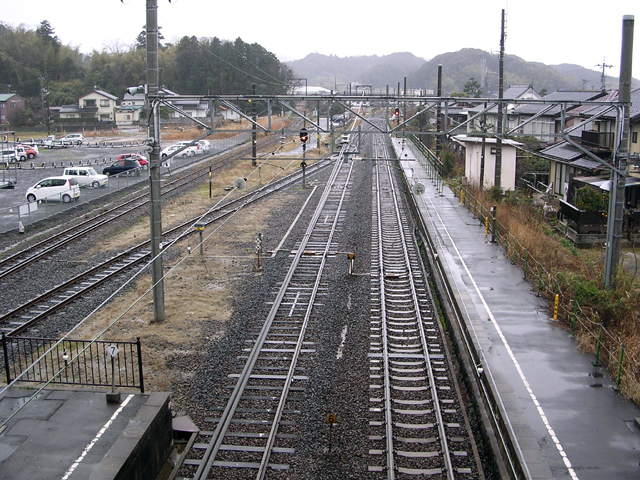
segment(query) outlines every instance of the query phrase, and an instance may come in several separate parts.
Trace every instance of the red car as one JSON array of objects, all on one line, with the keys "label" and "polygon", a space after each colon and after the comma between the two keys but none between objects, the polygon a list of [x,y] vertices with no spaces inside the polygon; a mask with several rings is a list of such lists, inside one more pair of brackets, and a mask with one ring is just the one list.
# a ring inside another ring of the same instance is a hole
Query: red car
[{"label": "red car", "polygon": [[118,155],[117,160],[128,158],[134,159],[138,161],[142,167],[146,166],[148,163],[147,158],[141,155],[134,153],[123,153],[123,154]]},{"label": "red car", "polygon": [[35,158],[38,154],[39,152],[37,148],[29,145],[17,145],[16,149],[17,148],[23,148],[28,158],[31,159]]}]

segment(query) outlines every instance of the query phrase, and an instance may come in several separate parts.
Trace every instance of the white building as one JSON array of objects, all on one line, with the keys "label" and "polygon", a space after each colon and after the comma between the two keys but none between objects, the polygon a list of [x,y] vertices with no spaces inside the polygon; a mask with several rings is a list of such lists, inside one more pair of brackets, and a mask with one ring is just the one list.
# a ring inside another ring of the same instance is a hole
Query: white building
[{"label": "white building", "polygon": [[[484,169],[482,165],[482,137],[469,137],[464,135],[453,136],[453,140],[462,146],[465,152],[465,176],[470,184],[487,189],[493,187],[495,178],[496,168],[496,149],[497,139],[493,138],[485,138]],[[515,190],[516,184],[516,147],[523,144],[510,140],[502,140],[502,147],[500,184],[503,191]]]}]

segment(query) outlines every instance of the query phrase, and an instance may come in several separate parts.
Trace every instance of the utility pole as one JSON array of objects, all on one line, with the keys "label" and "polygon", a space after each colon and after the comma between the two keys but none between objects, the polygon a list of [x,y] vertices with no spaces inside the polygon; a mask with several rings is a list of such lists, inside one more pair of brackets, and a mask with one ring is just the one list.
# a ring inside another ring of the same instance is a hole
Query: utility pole
[{"label": "utility pole", "polygon": [[[498,113],[496,137],[496,153],[495,164],[494,185],[501,188],[501,175],[502,153],[502,145],[503,127],[506,123],[505,119],[503,118],[504,112],[503,102],[500,101],[498,105]],[[499,87],[498,96],[499,100],[503,100],[504,88],[504,62],[505,40],[505,10],[502,8],[501,17],[501,33],[500,42],[499,65]]]},{"label": "utility pole", "polygon": [[607,65],[605,61],[607,57],[605,57],[602,64],[598,64],[595,66],[600,67],[602,67],[601,82],[601,89],[604,93],[606,90],[606,79],[605,68],[611,68],[614,66],[612,65]]},{"label": "utility pole", "polygon": [[151,240],[152,272],[152,286],[154,309],[154,321],[160,322],[165,320],[163,271],[163,265],[160,246],[162,239],[161,199],[161,190],[160,171],[161,167],[160,152],[160,118],[158,96],[159,88],[158,47],[157,0],[147,0],[146,26],[147,78],[147,100],[153,112],[148,130],[151,150],[149,159],[150,179],[150,218]]},{"label": "utility pole", "polygon": [[[257,166],[257,130],[256,123],[257,119],[256,104],[255,99],[252,102],[252,118],[253,122],[252,129],[252,166]],[[252,83],[252,94],[255,98],[256,95],[256,87],[257,89],[256,83]]]},{"label": "utility pole", "polygon": [[[441,151],[442,145],[442,132],[441,109],[441,102],[438,102],[436,113],[436,132],[437,130],[436,139],[436,157],[440,158]],[[442,65],[440,64],[437,71],[437,96],[440,98],[442,95]]]},{"label": "utility pole", "polygon": [[616,144],[617,148],[614,152],[613,167],[611,174],[611,180],[607,232],[607,239],[605,255],[604,287],[615,287],[615,280],[620,260],[623,217],[624,219],[625,187],[629,152],[628,143],[630,127],[630,116],[633,46],[634,15],[624,15],[623,19],[621,60],[619,84],[619,102],[622,107],[622,129],[616,128]]}]

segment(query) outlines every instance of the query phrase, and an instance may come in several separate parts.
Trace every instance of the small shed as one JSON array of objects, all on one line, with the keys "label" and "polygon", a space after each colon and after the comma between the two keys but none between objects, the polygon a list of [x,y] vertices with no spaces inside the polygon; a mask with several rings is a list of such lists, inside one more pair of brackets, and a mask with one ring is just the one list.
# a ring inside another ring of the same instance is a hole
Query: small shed
[{"label": "small shed", "polygon": [[[465,158],[465,176],[469,184],[478,186],[486,189],[494,186],[496,168],[497,138],[486,137],[483,144],[483,137],[472,137],[464,135],[453,136],[454,141],[463,147]],[[512,140],[504,139],[502,143],[502,148],[500,180],[500,186],[504,191],[515,190],[516,184],[516,159],[517,147],[523,144]],[[482,163],[483,153],[484,147],[484,164]]]}]

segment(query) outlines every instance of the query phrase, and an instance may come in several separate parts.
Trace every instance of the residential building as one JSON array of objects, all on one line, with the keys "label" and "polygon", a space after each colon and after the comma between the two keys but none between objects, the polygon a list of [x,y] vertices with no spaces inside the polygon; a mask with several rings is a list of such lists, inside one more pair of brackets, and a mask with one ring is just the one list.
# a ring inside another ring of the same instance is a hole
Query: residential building
[{"label": "residential building", "polygon": [[18,123],[19,119],[25,109],[25,99],[19,95],[12,93],[7,94],[0,94],[0,125],[12,125]]},{"label": "residential building", "polygon": [[79,108],[84,109],[91,110],[95,109],[95,118],[102,122],[111,122],[115,121],[115,110],[117,103],[118,97],[115,96],[101,90],[93,90],[93,91],[79,98]]}]

